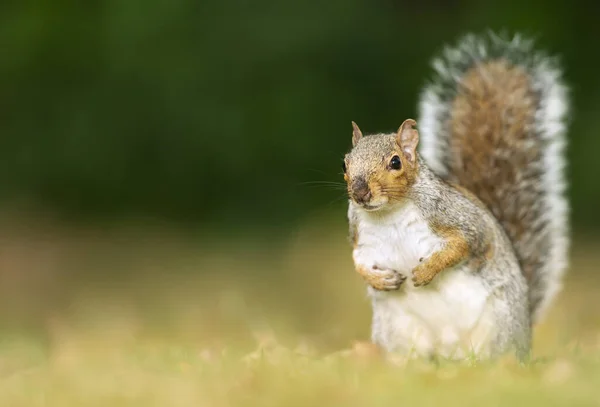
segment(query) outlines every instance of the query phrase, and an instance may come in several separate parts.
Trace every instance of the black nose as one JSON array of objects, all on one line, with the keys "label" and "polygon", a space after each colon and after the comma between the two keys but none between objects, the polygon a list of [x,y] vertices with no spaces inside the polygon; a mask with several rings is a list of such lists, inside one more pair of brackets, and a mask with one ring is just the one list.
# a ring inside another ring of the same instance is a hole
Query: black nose
[{"label": "black nose", "polygon": [[352,184],[352,192],[353,196],[357,202],[365,202],[370,199],[371,195],[367,182],[363,178],[359,178],[354,180]]}]

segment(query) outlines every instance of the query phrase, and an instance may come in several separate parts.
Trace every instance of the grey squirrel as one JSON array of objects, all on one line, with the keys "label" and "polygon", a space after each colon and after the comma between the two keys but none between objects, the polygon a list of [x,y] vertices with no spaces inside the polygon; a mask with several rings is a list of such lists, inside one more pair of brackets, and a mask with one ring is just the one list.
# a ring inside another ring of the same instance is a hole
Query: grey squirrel
[{"label": "grey squirrel", "polygon": [[490,33],[482,35],[468,35],[433,60],[434,78],[421,92],[418,123],[411,119],[405,120],[396,133],[364,135],[353,121],[352,150],[345,156],[343,168],[349,196],[348,216],[355,269],[366,281],[373,308],[372,341],[388,352],[397,352],[410,356],[438,356],[454,359],[470,357],[487,358],[513,352],[522,360],[530,354],[532,325],[540,320],[560,288],[568,257],[568,204],[565,197],[564,156],[568,91],[557,62],[535,49],[533,42],[517,35],[508,39]]}]

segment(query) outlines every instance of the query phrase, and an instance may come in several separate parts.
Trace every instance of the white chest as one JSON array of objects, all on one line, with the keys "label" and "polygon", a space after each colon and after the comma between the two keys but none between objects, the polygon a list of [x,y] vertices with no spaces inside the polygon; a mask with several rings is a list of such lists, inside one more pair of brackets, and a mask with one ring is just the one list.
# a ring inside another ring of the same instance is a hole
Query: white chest
[{"label": "white chest", "polygon": [[409,277],[412,269],[422,260],[441,247],[443,240],[432,232],[427,223],[414,204],[410,203],[403,208],[387,216],[378,216],[367,213],[359,214],[357,252],[367,264],[371,262],[376,264],[381,268],[390,268]]},{"label": "white chest", "polygon": [[444,240],[433,233],[417,208],[411,203],[388,217],[375,217],[368,213],[358,213],[358,239],[354,254],[355,261],[365,266],[376,265],[380,268],[392,269],[408,277],[398,291],[386,292],[369,289],[373,307],[373,340],[390,351],[408,351],[423,355],[437,353],[447,357],[464,357],[469,352],[479,352],[486,351],[495,329],[488,288],[484,286],[480,277],[475,275],[463,264],[442,272],[426,287],[414,287],[411,280],[413,268],[443,246]]}]

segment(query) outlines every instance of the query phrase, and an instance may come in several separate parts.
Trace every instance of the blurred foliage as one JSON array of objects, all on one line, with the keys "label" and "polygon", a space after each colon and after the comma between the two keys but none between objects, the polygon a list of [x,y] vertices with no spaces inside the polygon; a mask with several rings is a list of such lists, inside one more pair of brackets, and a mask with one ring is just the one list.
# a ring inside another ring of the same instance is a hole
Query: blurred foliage
[{"label": "blurred foliage", "polygon": [[67,213],[118,216],[134,214],[186,220],[277,223],[305,216],[341,195],[338,191],[309,187],[303,182],[340,180],[340,159],[349,145],[351,119],[368,132],[394,129],[406,117],[415,116],[417,93],[429,74],[429,59],[443,44],[468,31],[505,29],[538,36],[541,47],[562,55],[574,101],[570,156],[574,221],[580,226],[600,227],[596,206],[600,198],[600,185],[595,178],[595,152],[600,151],[600,120],[594,112],[600,107],[600,79],[597,72],[598,3],[560,0],[535,1],[381,0],[282,1],[268,0],[228,0],[28,1],[4,0],[0,6],[0,198],[7,202],[31,203]]}]

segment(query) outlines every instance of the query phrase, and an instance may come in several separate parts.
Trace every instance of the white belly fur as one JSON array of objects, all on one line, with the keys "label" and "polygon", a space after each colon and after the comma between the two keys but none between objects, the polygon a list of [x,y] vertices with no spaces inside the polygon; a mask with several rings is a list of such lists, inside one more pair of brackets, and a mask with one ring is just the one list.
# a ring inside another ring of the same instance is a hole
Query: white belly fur
[{"label": "white belly fur", "polygon": [[373,325],[372,340],[390,351],[396,351],[415,356],[427,356],[435,354],[448,358],[463,358],[470,355],[483,356],[489,353],[489,346],[494,337],[496,326],[493,313],[492,297],[480,278],[472,274],[464,264],[442,272],[426,287],[414,287],[411,280],[411,271],[419,262],[441,247],[443,240],[432,232],[416,207],[408,203],[403,209],[387,217],[372,216],[375,214],[362,213],[358,215],[359,240],[354,253],[355,261],[367,267],[377,266],[394,270],[406,275],[407,279],[397,292],[385,292],[369,289],[373,307]]}]

